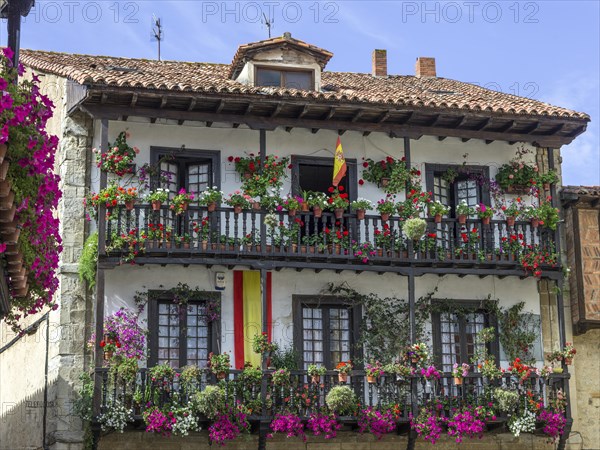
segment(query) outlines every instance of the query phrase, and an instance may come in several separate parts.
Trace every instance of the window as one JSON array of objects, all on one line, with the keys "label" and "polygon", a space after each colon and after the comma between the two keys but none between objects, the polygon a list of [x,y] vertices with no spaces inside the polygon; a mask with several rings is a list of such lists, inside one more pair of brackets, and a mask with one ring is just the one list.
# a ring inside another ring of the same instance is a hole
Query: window
[{"label": "window", "polygon": [[173,298],[163,297],[149,303],[148,317],[150,334],[149,339],[150,354],[149,361],[151,365],[167,363],[176,368],[191,364],[205,368],[210,351],[215,351],[217,341],[217,325],[207,320],[207,306],[208,300],[194,300],[189,302],[187,307],[181,308],[173,302]]},{"label": "window", "polygon": [[[477,309],[472,302],[457,302],[457,310],[461,307],[472,308],[471,312],[459,313],[445,312],[432,314],[432,320],[434,348],[434,354],[436,358],[436,365],[446,372],[451,371],[454,363],[466,363],[470,364],[476,350],[476,336],[478,332],[487,327],[493,327],[497,329],[496,319],[494,315],[483,309]],[[490,344],[488,351],[495,355],[498,361],[498,342]]]},{"label": "window", "polygon": [[[328,189],[332,186],[333,172],[333,157],[308,157],[292,155],[292,188],[294,195],[299,195],[304,191],[322,192],[329,195]],[[346,175],[339,184],[344,187],[349,196],[350,201],[355,200],[357,193],[357,181],[356,160],[352,159],[346,159],[347,169]]]},{"label": "window", "polygon": [[314,90],[313,71],[297,70],[283,70],[271,68],[262,68],[256,67],[255,86],[268,86],[292,88],[300,90]]},{"label": "window", "polygon": [[489,192],[477,181],[482,178],[489,179],[489,168],[481,166],[459,166],[430,164],[426,164],[426,176],[427,190],[433,193],[433,199],[451,207],[450,215],[455,217],[456,206],[464,200],[469,206],[473,207],[480,203],[490,204],[490,197]]},{"label": "window", "polygon": [[341,361],[346,361],[355,359],[357,351],[355,347],[358,337],[360,311],[356,308],[346,304],[339,299],[328,297],[294,296],[294,343],[300,354],[302,368],[307,369],[309,364],[318,364],[329,368],[334,367]]}]

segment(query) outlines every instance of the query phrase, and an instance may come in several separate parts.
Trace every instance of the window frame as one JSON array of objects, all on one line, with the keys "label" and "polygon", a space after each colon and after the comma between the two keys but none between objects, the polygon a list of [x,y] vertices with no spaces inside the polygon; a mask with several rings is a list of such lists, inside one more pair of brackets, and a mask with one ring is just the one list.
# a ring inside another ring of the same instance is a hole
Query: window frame
[{"label": "window frame", "polygon": [[[148,332],[148,368],[158,364],[158,307],[159,303],[168,303],[173,304],[173,294],[168,291],[148,291],[149,300],[147,310]],[[207,323],[209,341],[208,346],[208,352],[219,353],[220,343],[220,319]],[[187,340],[186,327],[180,325],[179,334],[179,359],[178,368],[184,367],[187,363]],[[212,297],[218,296],[215,300],[221,303],[222,299],[220,292],[206,291],[202,291],[198,293],[199,296],[206,295]],[[206,301],[206,299],[189,300],[193,303],[201,303]],[[184,322],[187,320],[187,308],[186,310]]]},{"label": "window frame", "polygon": [[[427,191],[433,193],[434,189],[434,178],[436,174],[443,173],[449,169],[453,169],[459,173],[465,169],[469,173],[475,173],[489,181],[490,177],[490,170],[489,166],[473,165],[441,164],[433,163],[425,163],[425,173],[426,187]],[[478,188],[480,196],[480,201],[489,207],[491,201],[490,190],[478,184]],[[449,217],[454,217],[456,208],[454,207],[457,205],[446,205],[453,207]],[[455,183],[451,183],[452,189],[456,189]]]},{"label": "window frame", "polygon": [[[360,305],[353,305],[341,297],[326,295],[316,295],[292,294],[293,337],[294,348],[298,350],[299,355],[298,362],[301,369],[304,367],[303,334],[303,316],[302,312],[303,306],[318,307],[324,306],[329,307],[341,307],[345,306],[351,310],[350,348],[350,360],[362,359],[363,351],[361,346],[359,345],[361,332],[362,308]],[[329,341],[325,337],[326,328],[324,322],[323,337],[323,350],[324,356],[323,361],[323,365],[329,369],[331,368],[331,360],[330,349],[325,350],[325,343]]]},{"label": "window frame", "polygon": [[[471,309],[473,313],[483,313],[485,320],[484,328],[493,327],[495,330],[496,338],[494,341],[487,344],[487,349],[489,353],[495,357],[497,367],[500,363],[500,352],[498,334],[499,327],[497,317],[492,310],[485,308],[481,301],[477,300],[462,300],[454,299],[450,300],[446,299],[432,299],[432,305],[448,304],[455,305],[458,307]],[[451,314],[456,314],[449,310],[442,312],[437,311],[431,313],[431,320],[434,362],[437,367],[442,368],[443,364],[441,351],[442,347],[441,319],[441,315],[446,313]],[[464,319],[459,317],[459,330],[461,341],[461,353],[460,358],[467,356],[466,345],[466,337]],[[455,361],[459,363],[466,363],[471,364],[471,361]]]},{"label": "window frame", "polygon": [[[212,186],[216,186],[220,191],[221,187],[221,163],[220,156],[221,152],[217,150],[193,149],[186,149],[157,146],[150,146],[150,158],[151,164],[157,164],[162,154],[171,154],[176,158],[181,157],[179,164],[203,160],[210,160],[212,171]],[[184,182],[187,187],[188,184],[188,175],[187,171],[184,175]],[[155,178],[151,183],[152,188],[157,188],[157,181]]]},{"label": "window frame", "polygon": [[[286,87],[285,84],[285,73],[294,72],[301,72],[306,73],[310,75],[310,89],[308,90],[315,91],[315,70],[310,68],[291,67],[287,67],[264,65],[258,65],[254,64],[254,87],[277,87],[289,89],[296,89],[298,88]],[[258,74],[259,70],[268,70],[275,71],[279,72],[280,76],[280,82],[279,86],[264,86],[258,84]],[[302,88],[297,90],[303,90]]]},{"label": "window frame", "polygon": [[[299,167],[304,164],[308,165],[331,166],[333,180],[333,175],[334,157],[328,157],[308,156],[300,155],[291,155],[291,163],[292,167],[291,172],[291,179],[292,195],[301,195],[300,182],[299,178],[300,176]],[[348,178],[348,200],[351,202],[357,199],[358,186],[357,177],[357,160],[353,158],[346,158],[347,171],[346,175]]]}]

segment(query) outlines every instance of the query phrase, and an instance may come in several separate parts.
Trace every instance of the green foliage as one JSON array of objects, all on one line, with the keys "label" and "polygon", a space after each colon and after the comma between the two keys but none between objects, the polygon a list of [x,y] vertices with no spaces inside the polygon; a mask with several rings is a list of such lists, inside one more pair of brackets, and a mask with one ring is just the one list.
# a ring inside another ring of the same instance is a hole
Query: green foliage
[{"label": "green foliage", "polygon": [[403,226],[403,230],[405,235],[410,239],[416,241],[423,237],[427,228],[427,224],[425,220],[418,218],[411,218],[406,221]]},{"label": "green foliage", "polygon": [[93,232],[85,241],[81,255],[78,268],[80,280],[87,282],[90,289],[94,288],[96,280],[98,251],[98,236],[97,232]]},{"label": "green foliage", "polygon": [[276,349],[273,353],[271,357],[271,365],[276,369],[299,370],[299,356],[298,351],[293,348],[293,346],[288,347]]},{"label": "green foliage", "polygon": [[193,408],[210,419],[215,419],[226,410],[225,391],[221,386],[215,385],[208,385],[203,391],[197,392],[193,399]]},{"label": "green foliage", "polygon": [[80,374],[79,379],[81,383],[81,388],[77,391],[78,395],[74,402],[74,411],[82,420],[88,422],[92,420],[93,410],[93,401],[94,383],[92,377],[87,373],[85,372]]},{"label": "green foliage", "polygon": [[137,376],[138,368],[138,362],[137,358],[119,357],[115,357],[112,359],[116,362],[111,365],[111,372],[117,374],[118,379],[122,382],[127,384],[131,384],[135,382]]},{"label": "green foliage", "polygon": [[326,403],[330,410],[340,415],[351,415],[357,410],[358,399],[352,389],[348,386],[334,386],[329,392],[326,397]]},{"label": "green foliage", "polygon": [[539,324],[532,313],[522,313],[525,303],[520,302],[505,310],[498,312],[498,316],[500,331],[500,341],[508,359],[512,361],[516,358],[520,358],[523,363],[530,364],[535,362],[534,358],[531,351],[534,343],[540,332]]}]

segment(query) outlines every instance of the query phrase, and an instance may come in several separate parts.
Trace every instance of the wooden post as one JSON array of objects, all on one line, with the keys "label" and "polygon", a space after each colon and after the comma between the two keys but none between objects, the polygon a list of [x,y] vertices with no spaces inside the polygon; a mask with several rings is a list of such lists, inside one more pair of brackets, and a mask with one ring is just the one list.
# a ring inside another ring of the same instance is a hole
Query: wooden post
[{"label": "wooden post", "polygon": [[[106,205],[101,201],[98,208],[98,249],[99,255],[103,256],[106,255]],[[100,152],[108,150],[108,119],[103,118],[101,121],[101,133]],[[100,190],[107,188],[107,173],[100,169]]]},{"label": "wooden post", "polygon": [[[259,150],[260,154],[261,166],[260,170],[262,171],[265,163],[266,157],[266,129],[259,129]],[[264,217],[261,213],[260,228],[260,232],[261,252],[266,253],[266,226],[264,222]],[[263,294],[263,298],[267,298],[264,296],[267,294]],[[264,319],[263,321],[263,328],[265,323]],[[264,285],[266,287],[266,281]]]},{"label": "wooden post", "polygon": [[96,306],[95,317],[96,321],[95,357],[94,387],[93,408],[93,421],[101,413],[102,383],[102,376],[100,370],[103,365],[103,350],[100,346],[100,343],[103,338],[103,334],[105,293],[105,269],[98,268],[96,280]]}]

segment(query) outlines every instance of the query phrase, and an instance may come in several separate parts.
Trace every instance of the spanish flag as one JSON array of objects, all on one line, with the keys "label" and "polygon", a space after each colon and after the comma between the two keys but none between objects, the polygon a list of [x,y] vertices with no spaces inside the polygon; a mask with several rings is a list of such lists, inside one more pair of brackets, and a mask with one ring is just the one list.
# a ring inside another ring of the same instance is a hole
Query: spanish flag
[{"label": "spanish flag", "polygon": [[338,185],[345,175],[347,170],[347,166],[344,157],[341,141],[339,136],[338,136],[334,158],[333,182],[333,186],[338,186]]},{"label": "spanish flag", "polygon": [[[235,357],[235,368],[243,368],[245,361],[251,362],[253,366],[260,367],[261,355],[255,354],[252,349],[253,336],[262,332],[262,297],[260,277],[260,271],[245,270],[247,271],[234,271],[234,335]],[[268,272],[265,286],[267,297],[267,329],[269,342],[272,336],[272,288],[271,273]]]}]

